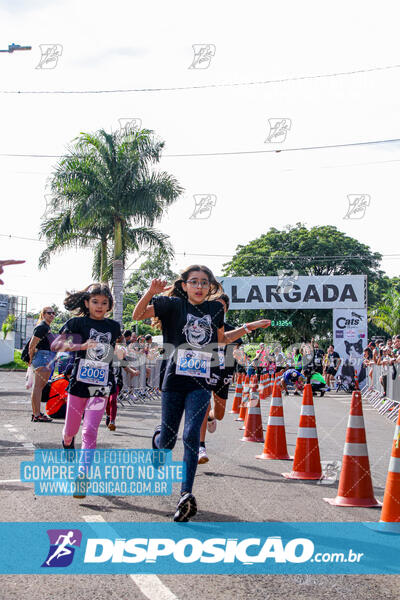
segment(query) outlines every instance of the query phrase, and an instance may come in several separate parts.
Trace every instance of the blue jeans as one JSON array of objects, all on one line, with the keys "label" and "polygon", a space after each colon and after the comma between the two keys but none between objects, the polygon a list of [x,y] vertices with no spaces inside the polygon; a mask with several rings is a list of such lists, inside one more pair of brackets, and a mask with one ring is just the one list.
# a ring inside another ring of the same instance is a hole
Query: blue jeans
[{"label": "blue jeans", "polygon": [[162,392],[162,421],[160,434],[155,438],[155,445],[161,449],[173,449],[176,443],[179,428],[183,413],[185,410],[185,421],[183,433],[184,455],[183,459],[186,466],[186,474],[181,486],[181,492],[192,492],[193,483],[197,468],[201,426],[207,410],[211,396],[211,391],[200,389],[188,392],[166,391]]}]

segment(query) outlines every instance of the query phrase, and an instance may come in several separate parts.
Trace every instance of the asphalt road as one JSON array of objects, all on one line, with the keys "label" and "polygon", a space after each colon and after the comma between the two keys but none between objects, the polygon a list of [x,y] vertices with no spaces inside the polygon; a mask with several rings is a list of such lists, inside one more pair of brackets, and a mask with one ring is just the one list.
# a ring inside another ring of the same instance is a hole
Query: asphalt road
[{"label": "asphalt road", "polygon": [[[363,596],[372,600],[398,598],[400,582],[400,576],[370,575],[240,575],[230,576],[182,575],[133,577],[128,575],[50,575],[42,575],[1,575],[0,598],[10,600],[73,600],[77,597],[126,600],[153,597],[158,600],[214,599],[223,600],[230,598],[260,600],[289,597],[297,599],[316,598],[357,599]],[[207,445],[210,461],[198,468],[194,491],[200,509],[194,521],[379,521],[380,509],[348,508],[334,508],[321,499],[336,495],[337,481],[330,484],[285,480],[280,473],[291,469],[288,461],[257,461],[254,456],[262,451],[262,444],[241,442],[242,433],[232,415],[226,414],[225,420],[219,423],[215,434],[208,434]],[[19,482],[19,465],[21,460],[32,460],[34,448],[60,448],[63,422],[30,423],[30,395],[24,390],[24,373],[0,372],[0,503],[3,522],[46,521],[105,521],[110,522],[171,521],[180,487],[176,483],[172,497],[125,497],[93,496],[80,500],[67,497],[34,496],[32,484]],[[98,437],[98,448],[150,448],[152,432],[160,420],[160,402],[149,403],[118,409],[116,432],[110,432],[102,423]],[[323,398],[314,398],[320,451],[322,461],[341,461],[351,396],[331,393]],[[376,497],[382,500],[389,461],[394,425],[364,402],[364,412],[372,477]],[[289,453],[294,452],[300,410],[301,398],[292,396],[284,399],[286,430]],[[182,460],[182,443],[179,439],[174,454],[174,460]],[[268,401],[262,401],[263,423],[267,421]],[[230,395],[228,410],[233,402]]]}]

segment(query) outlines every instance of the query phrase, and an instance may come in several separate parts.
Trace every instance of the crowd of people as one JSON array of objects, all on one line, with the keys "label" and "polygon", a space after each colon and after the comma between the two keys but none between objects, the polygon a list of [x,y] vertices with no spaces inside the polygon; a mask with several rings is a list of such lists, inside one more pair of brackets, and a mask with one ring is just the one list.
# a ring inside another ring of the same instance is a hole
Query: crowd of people
[{"label": "crowd of people", "polygon": [[309,379],[314,393],[319,392],[321,396],[334,387],[341,360],[340,356],[335,350],[333,345],[329,345],[325,352],[321,349],[317,340],[312,339],[310,343],[304,343],[286,350],[279,344],[268,347],[262,342],[259,346],[254,359],[250,359],[242,347],[233,353],[239,365],[238,370],[250,376],[254,374],[268,374],[272,375],[279,371],[283,375],[281,384],[284,393],[288,395],[292,386],[294,395],[299,395],[302,391],[305,384]]},{"label": "crowd of people", "polygon": [[396,334],[389,338],[385,339],[378,339],[371,341],[365,349],[363,356],[364,356],[363,367],[367,370],[371,385],[373,377],[373,365],[377,365],[381,367],[381,374],[379,379],[386,396],[388,377],[396,378],[400,363],[400,335]]}]

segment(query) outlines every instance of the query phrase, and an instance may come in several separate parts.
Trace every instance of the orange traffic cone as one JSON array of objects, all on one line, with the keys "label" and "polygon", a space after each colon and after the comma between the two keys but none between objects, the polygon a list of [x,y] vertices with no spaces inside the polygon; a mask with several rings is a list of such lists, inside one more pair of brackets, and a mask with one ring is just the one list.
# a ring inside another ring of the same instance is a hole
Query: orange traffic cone
[{"label": "orange traffic cone", "polygon": [[400,410],[394,435],[391,456],[386,483],[380,522],[387,523],[396,523],[398,528],[400,525]]},{"label": "orange traffic cone", "polygon": [[266,397],[266,387],[267,383],[265,374],[263,374],[260,376],[259,395],[260,400],[265,399]]},{"label": "orange traffic cone", "polygon": [[250,392],[250,399],[248,403],[248,408],[244,426],[244,435],[241,441],[256,442],[264,442],[262,420],[259,394],[257,388],[257,384],[256,382]]},{"label": "orange traffic cone", "polygon": [[322,473],[314,409],[311,383],[304,386],[302,407],[301,408],[300,420],[294,458],[293,469],[291,473],[281,473],[286,478],[292,479],[313,480],[322,479]]},{"label": "orange traffic cone", "polygon": [[324,498],[324,500],[332,505],[338,506],[376,507],[382,505],[375,499],[372,484],[362,406],[362,399],[360,390],[354,390],[352,396],[350,413],[347,427],[342,466],[339,482],[338,493],[335,499],[329,498]]},{"label": "orange traffic cone", "polygon": [[234,398],[233,401],[232,409],[229,413],[235,414],[239,414],[240,406],[242,397],[243,389],[243,384],[242,382],[244,377],[243,374],[239,374],[238,377],[236,385]]},{"label": "orange traffic cone", "polygon": [[276,382],[273,390],[269,416],[263,453],[255,457],[259,459],[271,459],[290,460],[291,458],[287,451],[284,418],[282,398],[280,385]]},{"label": "orange traffic cone", "polygon": [[248,396],[247,394],[246,401],[244,410],[243,425],[238,429],[242,430],[245,430],[245,422],[247,417],[249,404],[252,397],[252,396],[257,389],[257,377],[258,376],[254,375],[250,377],[250,382]]},{"label": "orange traffic cone", "polygon": [[241,402],[239,409],[239,414],[237,418],[236,417],[236,421],[244,421],[244,420],[246,413],[246,403],[248,399],[249,394],[250,382],[250,377],[246,375],[244,379],[243,388],[243,390]]}]

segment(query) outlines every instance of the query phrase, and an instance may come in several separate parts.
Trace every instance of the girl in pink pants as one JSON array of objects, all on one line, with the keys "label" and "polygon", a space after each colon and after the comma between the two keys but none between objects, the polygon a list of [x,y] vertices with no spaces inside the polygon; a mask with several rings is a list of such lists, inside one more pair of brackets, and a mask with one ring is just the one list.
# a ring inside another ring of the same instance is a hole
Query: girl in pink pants
[{"label": "girl in pink pants", "polygon": [[69,320],[64,324],[52,346],[53,351],[72,351],[76,352],[68,390],[67,409],[62,444],[64,449],[74,449],[74,439],[79,430],[83,413],[84,417],[82,431],[82,449],[91,450],[96,448],[98,428],[104,413],[107,397],[117,389],[112,366],[116,341],[121,335],[120,323],[104,316],[112,309],[113,300],[110,290],[106,284],[93,284],[82,291],[68,294],[64,302],[65,308],[77,316]]}]

